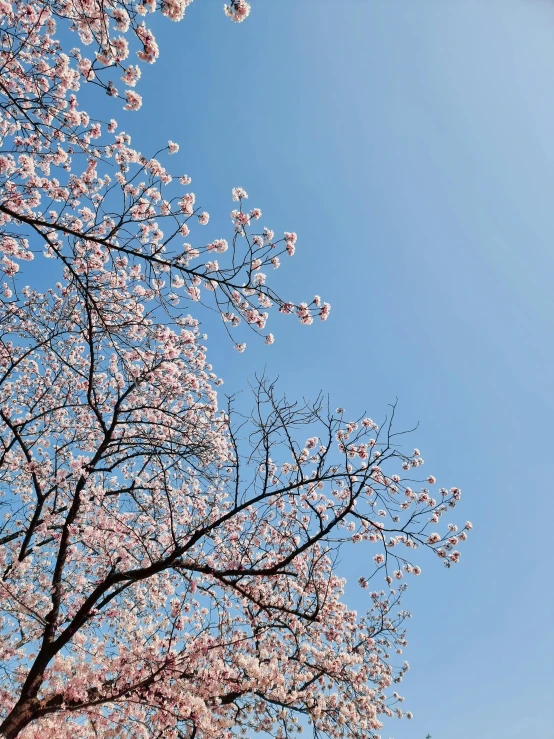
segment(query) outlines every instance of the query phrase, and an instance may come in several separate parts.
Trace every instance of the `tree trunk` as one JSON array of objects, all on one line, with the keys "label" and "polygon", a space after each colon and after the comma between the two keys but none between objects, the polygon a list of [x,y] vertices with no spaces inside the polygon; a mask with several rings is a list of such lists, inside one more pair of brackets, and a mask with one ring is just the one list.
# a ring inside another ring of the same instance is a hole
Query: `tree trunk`
[{"label": "tree trunk", "polygon": [[3,739],[15,739],[20,733],[35,717],[35,712],[38,707],[36,699],[17,703],[5,719],[0,726],[0,737]]}]

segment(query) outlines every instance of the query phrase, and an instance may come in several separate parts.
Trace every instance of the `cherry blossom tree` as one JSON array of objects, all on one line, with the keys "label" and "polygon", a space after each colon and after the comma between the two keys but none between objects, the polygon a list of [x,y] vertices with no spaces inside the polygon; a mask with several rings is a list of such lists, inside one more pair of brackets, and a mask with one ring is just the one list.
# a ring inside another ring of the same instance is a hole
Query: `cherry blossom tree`
[{"label": "cherry blossom tree", "polygon": [[[155,295],[167,306],[176,307],[180,300],[212,302],[229,329],[244,321],[261,333],[265,328],[270,308],[276,307],[283,313],[295,313],[304,324],[312,322],[314,315],[326,320],[331,307],[318,298],[296,305],[273,292],[264,269],[279,269],[281,256],[295,254],[296,234],[288,232],[278,239],[270,228],[254,228],[261,216],[260,208],[245,209],[247,195],[243,188],[233,189],[232,239],[218,238],[192,246],[187,240],[195,223],[198,227],[208,224],[209,214],[195,207],[196,195],[187,189],[192,179],[186,175],[173,176],[159,160],[160,153],[175,153],[179,147],[171,141],[152,158],[132,148],[130,135],[118,132],[115,119],[103,124],[79,108],[76,93],[82,83],[97,84],[115,97],[119,95],[112,81],[105,79],[106,72],[122,72],[127,109],[137,109],[139,97],[132,89],[140,76],[137,65],[125,65],[129,52],[128,35],[139,45],[138,58],[152,64],[159,54],[155,39],[140,17],[156,9],[155,3],[76,1],[63,3],[2,3],[2,73],[0,84],[2,94],[0,132],[4,147],[0,157],[0,252],[4,253],[0,268],[9,279],[17,273],[23,260],[31,260],[37,252],[61,260],[81,287],[83,271],[131,262],[142,271],[143,284],[136,289]],[[84,44],[92,44],[97,52],[86,59],[77,48],[65,55],[54,36],[57,20],[76,30]],[[161,11],[173,20],[180,20],[189,0],[162,3]],[[244,3],[232,3],[227,13],[240,18]],[[266,334],[268,344],[274,336]]]},{"label": "cherry blossom tree", "polygon": [[[159,49],[146,21],[154,11],[179,21],[191,0],[129,1],[83,0],[0,2],[0,240],[2,283],[0,322],[0,688],[0,734],[8,739],[127,737],[227,739],[255,730],[286,738],[308,720],[316,737],[376,737],[384,717],[401,713],[402,696],[393,690],[409,666],[397,663],[406,643],[402,598],[407,577],[421,573],[411,555],[428,548],[448,566],[460,560],[457,547],[472,526],[436,526],[461,497],[457,487],[431,495],[434,476],[420,477],[421,453],[404,454],[390,417],[380,429],[369,417],[350,419],[324,402],[297,404],[281,396],[265,376],[253,385],[253,413],[243,417],[230,397],[220,409],[216,389],[221,382],[208,363],[198,318],[186,312],[198,303],[216,310],[231,336],[242,323],[274,342],[265,327],[272,308],[296,316],[305,324],[328,317],[330,307],[318,297],[297,304],[275,293],[266,274],[295,252],[297,234],[258,227],[261,210],[246,207],[247,192],[235,187],[230,236],[200,241],[209,214],[198,210],[188,175],[168,171],[165,159],[179,148],[172,141],[150,156],[136,150],[114,120],[102,121],[81,110],[77,95],[82,84],[96,86],[130,110],[138,110],[140,67],[127,61],[135,51],[140,63],[154,63]],[[358,585],[368,590],[369,608],[362,617],[343,604],[345,584],[336,571],[340,549],[355,544],[364,549],[366,566]],[[59,264],[59,281],[50,291],[28,287],[36,254]],[[248,17],[249,4],[235,0],[224,11],[236,22]],[[61,44],[73,31],[90,53]]]},{"label": "cherry blossom tree", "polygon": [[[406,644],[403,622],[409,614],[399,606],[405,578],[421,571],[409,558],[420,546],[432,548],[448,565],[460,559],[455,546],[467,536],[451,524],[443,535],[426,531],[460,500],[459,490],[441,490],[437,500],[411,478],[423,462],[418,450],[408,457],[399,450],[390,421],[381,432],[370,418],[347,422],[341,409],[331,413],[322,401],[300,406],[277,396],[274,385],[262,378],[255,387],[255,411],[249,419],[218,408],[214,376],[199,339],[197,322],[189,317],[173,328],[153,320],[134,290],[136,279],[130,270],[119,270],[116,287],[99,285],[94,298],[104,301],[101,316],[71,283],[61,284],[44,295],[25,288],[19,300],[4,301],[0,348],[1,504],[4,515],[0,531],[1,615],[0,731],[6,737],[230,737],[245,727],[286,737],[301,714],[310,718],[317,736],[375,737],[383,715],[398,711],[399,694],[387,692],[408,668],[390,663]],[[385,576],[386,588],[371,592],[369,613],[359,618],[341,602],[345,583],[334,571],[338,551],[345,542],[370,548],[364,558],[375,563],[358,584],[366,589],[377,572]]]}]

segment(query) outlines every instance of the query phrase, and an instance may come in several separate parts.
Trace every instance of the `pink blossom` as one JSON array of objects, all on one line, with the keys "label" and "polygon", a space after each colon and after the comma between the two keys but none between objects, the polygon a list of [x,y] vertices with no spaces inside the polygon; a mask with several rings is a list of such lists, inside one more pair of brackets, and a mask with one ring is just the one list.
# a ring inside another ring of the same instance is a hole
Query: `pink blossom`
[{"label": "pink blossom", "polygon": [[235,201],[240,201],[240,200],[248,198],[248,196],[246,192],[243,188],[239,187],[235,187],[232,191],[232,199]]},{"label": "pink blossom", "polygon": [[245,20],[250,13],[251,7],[246,0],[231,0],[230,4],[224,6],[225,14],[234,21],[239,23]]},{"label": "pink blossom", "polygon": [[123,107],[127,110],[136,111],[141,107],[142,103],[142,98],[139,94],[132,90],[125,90],[125,96],[127,100],[127,104]]},{"label": "pink blossom", "polygon": [[127,85],[134,88],[136,84],[141,76],[141,72],[139,67],[135,65],[129,65],[124,72],[121,78]]}]

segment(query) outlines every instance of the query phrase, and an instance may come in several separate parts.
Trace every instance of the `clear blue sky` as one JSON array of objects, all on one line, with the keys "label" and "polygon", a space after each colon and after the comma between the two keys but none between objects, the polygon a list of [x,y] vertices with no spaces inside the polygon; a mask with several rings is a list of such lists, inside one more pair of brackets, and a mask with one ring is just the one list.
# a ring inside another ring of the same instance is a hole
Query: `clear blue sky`
[{"label": "clear blue sky", "polygon": [[[212,213],[211,235],[229,236],[230,187],[241,184],[263,211],[263,225],[299,232],[298,256],[284,264],[279,276],[293,300],[319,293],[334,306],[329,322],[308,329],[291,320],[273,318],[274,347],[250,344],[245,355],[236,354],[218,331],[210,331],[211,359],[230,389],[237,389],[266,363],[290,394],[309,395],[323,389],[355,415],[364,409],[379,419],[398,395],[400,425],[421,424],[413,439],[441,484],[460,486],[465,493],[460,518],[476,524],[459,566],[448,573],[433,559],[407,595],[413,613],[406,656],[413,668],[402,688],[415,720],[390,723],[382,735],[400,739],[465,739],[554,739],[553,677],[552,480],[554,476],[554,290],[554,3],[543,0],[253,0],[252,16],[241,26],[233,26],[221,13],[222,0],[196,0],[182,24],[159,23],[160,61],[143,73],[144,110],[135,115],[113,112],[145,152],[170,138],[181,143],[177,168],[191,174],[198,202]],[[363,562],[345,559],[344,568],[352,580],[364,573]],[[358,590],[351,605],[365,607]]]}]

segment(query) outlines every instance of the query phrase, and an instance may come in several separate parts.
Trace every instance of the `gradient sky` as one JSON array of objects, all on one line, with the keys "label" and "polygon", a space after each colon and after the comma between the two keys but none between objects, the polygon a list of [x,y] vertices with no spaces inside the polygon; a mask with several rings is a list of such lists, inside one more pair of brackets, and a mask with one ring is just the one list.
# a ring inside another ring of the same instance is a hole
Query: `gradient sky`
[{"label": "gradient sky", "polygon": [[[297,255],[276,273],[286,295],[297,301],[317,293],[334,306],[329,322],[308,328],[279,315],[270,322],[277,344],[267,348],[249,337],[245,355],[235,353],[220,330],[210,330],[211,361],[233,391],[265,366],[289,394],[313,396],[322,389],[354,416],[366,410],[378,421],[398,396],[398,426],[421,424],[408,445],[421,447],[429,471],[442,485],[459,485],[465,494],[455,520],[471,519],[475,526],[458,567],[446,572],[435,559],[425,561],[423,576],[411,585],[407,602],[413,613],[406,656],[413,668],[401,688],[414,721],[390,721],[382,735],[401,739],[501,739],[554,739],[552,527],[554,308],[554,3],[540,0],[254,0],[250,19],[236,27],[221,12],[222,0],[196,0],[182,24],[156,23],[162,52],[158,64],[143,71],[144,108],[136,115],[112,111],[145,153],[170,138],[182,144],[171,164],[192,176],[198,204],[211,211],[210,237],[229,236],[230,189],[241,184],[263,212],[263,225],[300,234]],[[367,571],[356,549],[356,560],[345,554],[343,568],[353,581]],[[368,591],[355,590],[349,603],[362,611]]]}]

